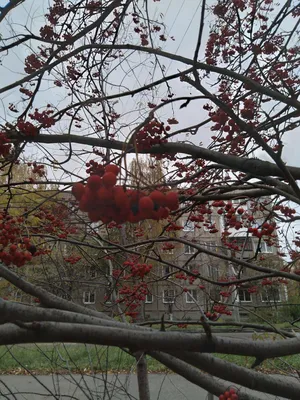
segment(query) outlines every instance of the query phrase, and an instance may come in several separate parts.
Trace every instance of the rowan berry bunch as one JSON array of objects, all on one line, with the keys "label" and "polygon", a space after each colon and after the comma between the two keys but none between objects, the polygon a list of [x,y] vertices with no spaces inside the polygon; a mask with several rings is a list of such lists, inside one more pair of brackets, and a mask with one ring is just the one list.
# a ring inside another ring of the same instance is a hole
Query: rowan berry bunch
[{"label": "rowan berry bunch", "polygon": [[29,238],[22,238],[22,225],[24,220],[23,217],[14,217],[10,215],[6,215],[2,213],[0,216],[0,243],[1,247],[0,254],[0,259],[6,266],[13,265],[20,267],[24,266],[26,262],[31,261],[33,255],[36,255],[35,246],[31,243]]},{"label": "rowan berry bunch", "polygon": [[4,158],[8,156],[11,150],[11,148],[10,139],[8,139],[5,132],[0,132],[0,156],[4,157]]},{"label": "rowan berry bunch", "polygon": [[35,54],[32,54],[28,56],[25,61],[25,67],[24,69],[27,74],[30,74],[41,68],[44,64],[43,63]]},{"label": "rowan berry bunch", "polygon": [[119,298],[117,301],[118,303],[122,303],[126,306],[126,310],[125,315],[131,317],[134,321],[139,314],[140,305],[145,301],[148,291],[147,287],[147,283],[142,282],[133,286],[127,285],[123,286],[119,291]]},{"label": "rowan berry bunch", "polygon": [[70,264],[73,265],[80,261],[82,257],[80,256],[76,256],[72,255],[74,256],[64,257],[64,260],[65,262]]},{"label": "rowan berry bunch", "polygon": [[165,128],[163,124],[156,120],[152,120],[147,124],[137,133],[135,138],[137,149],[138,151],[149,150],[152,146],[167,143],[167,139],[165,136],[166,132],[170,127]]},{"label": "rowan berry bunch", "polygon": [[21,131],[20,132],[26,136],[30,137],[34,137],[37,136],[38,132],[38,128],[35,126],[30,122],[22,120],[19,120],[17,124],[17,128]]},{"label": "rowan berry bunch", "polygon": [[214,311],[214,313],[207,311],[209,312],[206,312],[204,313],[207,318],[212,321],[215,321],[218,317],[218,316]]},{"label": "rowan berry bunch", "polygon": [[55,119],[51,117],[51,113],[52,115],[54,111],[53,110],[49,108],[50,106],[47,109],[41,112],[36,108],[34,112],[34,113],[29,114],[29,117],[36,121],[40,123],[42,127],[47,128],[48,128],[54,125],[55,123]]},{"label": "rowan berry bunch", "polygon": [[155,190],[149,193],[138,190],[127,189],[123,186],[117,185],[117,177],[120,171],[119,166],[112,164],[108,165],[103,169],[97,164],[96,169],[98,173],[92,174],[88,179],[86,185],[79,183],[73,185],[72,192],[77,201],[79,201],[79,209],[84,212],[87,212],[89,219],[93,222],[103,221],[106,225],[113,221],[119,224],[127,222],[136,223],[143,220],[150,219],[157,220],[166,219],[171,211],[177,210],[179,206],[178,193],[169,191],[165,194],[159,190]]},{"label": "rowan berry bunch", "polygon": [[133,277],[138,277],[142,279],[150,272],[153,266],[150,264],[136,262],[133,260],[128,260],[123,263],[124,268],[125,267],[130,268],[130,273],[123,278],[125,279],[129,279]]},{"label": "rowan berry bunch", "polygon": [[224,392],[224,394],[222,394],[219,396],[219,400],[238,400],[238,394],[237,394],[235,389],[232,388]]}]

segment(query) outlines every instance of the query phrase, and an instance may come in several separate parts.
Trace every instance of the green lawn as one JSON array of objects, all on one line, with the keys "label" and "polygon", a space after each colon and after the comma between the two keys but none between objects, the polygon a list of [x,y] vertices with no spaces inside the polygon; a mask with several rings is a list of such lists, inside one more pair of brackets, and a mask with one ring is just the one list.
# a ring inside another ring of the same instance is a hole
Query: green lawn
[{"label": "green lawn", "polygon": [[[116,348],[108,348],[103,346],[62,344],[53,345],[32,345],[0,346],[0,374],[13,373],[26,373],[27,369],[38,373],[45,374],[53,372],[65,372],[70,371],[75,372],[112,371],[130,371],[135,372],[135,360],[128,354]],[[261,366],[264,370],[272,372],[293,372],[297,369],[300,369],[300,355],[296,355],[274,360],[265,361]],[[217,355],[221,358],[249,368],[253,362],[253,358],[238,356]],[[150,357],[148,357],[148,363],[149,371],[154,372],[162,372],[168,369]]]}]

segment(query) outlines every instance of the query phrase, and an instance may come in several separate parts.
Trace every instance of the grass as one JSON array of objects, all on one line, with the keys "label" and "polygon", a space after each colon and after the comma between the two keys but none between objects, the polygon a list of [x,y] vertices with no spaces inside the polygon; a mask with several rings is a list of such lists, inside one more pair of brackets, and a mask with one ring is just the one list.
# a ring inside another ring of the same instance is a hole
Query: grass
[{"label": "grass", "polygon": [[[4,346],[0,346],[0,374],[7,374],[11,373],[20,374],[30,371],[41,374],[47,374],[57,372],[79,372],[83,373],[109,371],[110,372],[135,372],[135,365],[136,361],[133,357],[117,348],[101,346],[69,344],[50,344],[48,345],[26,345]],[[260,368],[268,372],[285,373],[291,373],[300,368],[300,359],[299,354],[278,359],[265,361]],[[250,368],[254,360],[253,358],[231,355],[217,355],[218,357],[242,366]],[[166,367],[150,357],[148,357],[148,371],[157,373],[167,371]]]}]

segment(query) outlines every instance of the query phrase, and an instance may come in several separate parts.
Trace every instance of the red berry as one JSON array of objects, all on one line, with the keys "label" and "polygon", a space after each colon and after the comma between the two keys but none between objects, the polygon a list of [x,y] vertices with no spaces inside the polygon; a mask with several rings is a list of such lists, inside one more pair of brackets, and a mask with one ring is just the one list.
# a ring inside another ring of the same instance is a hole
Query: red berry
[{"label": "red berry", "polygon": [[225,400],[225,397],[222,393],[219,397],[219,400]]},{"label": "red berry", "polygon": [[160,208],[158,211],[158,213],[160,217],[160,219],[164,219],[168,218],[169,214],[169,212],[167,208],[161,207]]},{"label": "red berry", "polygon": [[167,193],[165,197],[166,197],[166,205],[170,210],[174,210],[174,211],[178,209],[179,205],[178,194],[174,192],[171,192]]},{"label": "red berry", "polygon": [[129,203],[129,199],[126,192],[124,190],[122,186],[115,186],[113,189],[113,195],[114,201],[117,207],[123,210],[125,209],[123,208],[129,209],[130,205]]},{"label": "red berry", "polygon": [[88,210],[88,205],[89,207],[88,202],[89,202],[88,200],[88,196],[84,194],[80,200],[79,206],[79,210],[83,212],[87,212]]},{"label": "red berry", "polygon": [[100,188],[102,184],[102,180],[100,176],[98,175],[93,175],[88,178],[87,185],[89,189],[95,192],[96,191]]},{"label": "red berry", "polygon": [[77,182],[79,183],[74,184],[72,188],[72,193],[76,199],[76,200],[80,201],[80,200],[83,195],[85,190],[85,186],[81,183]]},{"label": "red berry", "polygon": [[149,196],[153,201],[155,203],[160,206],[165,206],[166,198],[166,196],[161,192],[157,190],[156,190],[152,192],[151,192]]},{"label": "red berry", "polygon": [[13,253],[17,250],[17,245],[13,244],[10,246],[10,252]]},{"label": "red berry", "polygon": [[107,187],[112,187],[116,184],[117,180],[116,175],[114,173],[110,172],[106,172],[103,176],[103,184]]},{"label": "red berry", "polygon": [[113,194],[112,190],[105,187],[103,187],[99,189],[97,193],[98,200],[102,203],[107,203],[111,202],[113,198]]},{"label": "red berry", "polygon": [[238,400],[238,395],[236,393],[232,393],[234,394],[231,394],[231,400]]},{"label": "red berry", "polygon": [[88,212],[88,216],[91,222],[97,222],[99,221],[101,216],[99,211],[97,210],[93,210]]},{"label": "red berry", "polygon": [[117,165],[111,164],[107,165],[105,168],[105,172],[110,172],[117,176],[119,174],[120,170],[120,169]]},{"label": "red berry", "polygon": [[146,196],[144,197],[142,197],[139,201],[139,207],[140,211],[153,211],[154,209],[154,205],[153,201],[150,197]]},{"label": "red berry", "polygon": [[32,254],[29,252],[25,252],[24,255],[26,261],[31,261],[32,257]]}]

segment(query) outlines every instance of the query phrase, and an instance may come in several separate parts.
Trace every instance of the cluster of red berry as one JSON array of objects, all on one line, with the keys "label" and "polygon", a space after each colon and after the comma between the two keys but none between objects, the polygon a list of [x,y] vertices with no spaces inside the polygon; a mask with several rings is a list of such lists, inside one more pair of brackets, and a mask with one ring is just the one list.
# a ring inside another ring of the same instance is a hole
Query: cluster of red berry
[{"label": "cluster of red berry", "polygon": [[151,264],[141,263],[137,263],[133,261],[129,260],[128,260],[123,263],[124,268],[125,267],[130,267],[130,273],[123,278],[125,279],[129,279],[133,277],[138,277],[142,279],[150,272],[153,266]]},{"label": "cluster of red berry", "polygon": [[136,140],[136,146],[138,151],[149,150],[152,146],[165,143],[167,142],[167,139],[162,137],[166,132],[166,129],[163,124],[156,120],[152,120],[141,129],[136,135],[135,142]]},{"label": "cluster of red berry", "polygon": [[48,40],[52,40],[58,38],[59,35],[54,32],[54,30],[53,26],[45,25],[40,28],[40,36],[44,39]]},{"label": "cluster of red berry", "polygon": [[44,128],[48,128],[55,124],[55,119],[50,115],[54,112],[53,110],[48,108],[48,109],[41,112],[39,112],[37,108],[36,108],[33,114],[29,114],[29,117],[39,122]]},{"label": "cluster of red berry", "polygon": [[39,165],[35,162],[29,162],[26,164],[30,167],[34,167],[32,169],[32,173],[35,174],[36,174],[41,177],[45,175],[46,174],[45,170],[45,166],[43,165]]},{"label": "cluster of red berry", "polygon": [[0,156],[5,157],[6,157],[9,155],[11,148],[10,140],[7,137],[5,133],[6,132],[0,132]]},{"label": "cluster of red berry", "polygon": [[46,14],[46,16],[48,20],[52,25],[56,25],[58,23],[59,17],[63,16],[67,11],[67,9],[65,5],[63,0],[55,0],[49,8],[49,14]]},{"label": "cluster of red berry", "polygon": [[77,263],[77,262],[81,260],[82,257],[80,256],[71,256],[67,257],[64,257],[64,261],[68,263],[73,265]]},{"label": "cluster of red berry", "polygon": [[30,74],[41,68],[43,66],[43,62],[40,60],[38,58],[35,54],[32,54],[28,56],[25,61],[25,67],[24,69],[27,74]]},{"label": "cluster of red berry", "polygon": [[30,90],[26,88],[22,87],[20,87],[19,91],[29,97],[32,97],[33,96],[33,92]]},{"label": "cluster of red berry", "polygon": [[[213,306],[213,309],[216,313],[226,315],[230,315],[228,316],[232,315],[232,312],[228,310],[226,305],[222,304],[217,304]],[[215,314],[214,312],[213,316]]]},{"label": "cluster of red berry", "polygon": [[29,137],[33,137],[37,136],[38,132],[38,128],[31,123],[27,121],[26,122],[23,120],[19,120],[17,124],[17,128],[21,131],[22,134]]},{"label": "cluster of red berry", "polygon": [[238,400],[238,396],[235,389],[232,388],[230,389],[219,396],[219,400]]},{"label": "cluster of red berry", "polygon": [[148,291],[146,282],[142,282],[132,287],[130,286],[123,286],[123,288],[119,290],[119,298],[117,301],[118,303],[122,303],[126,306],[127,312],[126,310],[125,315],[130,316],[134,320],[139,314],[139,307],[141,306],[141,302],[144,302],[146,298]]},{"label": "cluster of red berry", "polygon": [[219,316],[215,313],[216,312],[212,313],[208,311],[209,312],[206,312],[204,313],[207,318],[212,321],[215,321],[218,317]]},{"label": "cluster of red berry", "polygon": [[139,190],[133,190],[127,189],[117,184],[117,176],[120,171],[118,166],[111,164],[105,167],[104,170],[98,168],[99,174],[94,174],[89,177],[86,185],[79,183],[73,185],[72,192],[79,204],[79,209],[84,212],[87,212],[89,219],[93,222],[101,221],[106,224],[114,221],[118,224],[128,222],[135,223],[147,219],[160,220],[168,217],[170,211],[176,210],[179,206],[178,194],[174,192],[169,192],[165,194],[160,191],[155,190],[147,194]]},{"label": "cluster of red berry", "polygon": [[31,249],[36,248],[30,242],[29,238],[20,239],[22,236],[22,229],[23,217],[17,217],[15,218],[9,215],[5,215],[1,214],[0,217],[0,243],[2,247],[0,253],[0,259],[4,264],[8,266],[12,264],[18,267],[22,267],[26,262],[32,260],[32,255],[36,252]]},{"label": "cluster of red berry", "polygon": [[274,211],[279,211],[283,214],[288,217],[293,217],[293,216],[296,212],[296,210],[291,208],[287,206],[281,205],[275,205],[274,207]]}]

